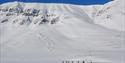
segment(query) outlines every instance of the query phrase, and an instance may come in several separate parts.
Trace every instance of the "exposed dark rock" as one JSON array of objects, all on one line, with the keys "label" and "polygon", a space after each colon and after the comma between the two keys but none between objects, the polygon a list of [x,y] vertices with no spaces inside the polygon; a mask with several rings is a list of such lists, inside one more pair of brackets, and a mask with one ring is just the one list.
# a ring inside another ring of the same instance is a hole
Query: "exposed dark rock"
[{"label": "exposed dark rock", "polygon": [[3,23],[4,23],[8,21],[8,19],[5,19],[0,22]]}]

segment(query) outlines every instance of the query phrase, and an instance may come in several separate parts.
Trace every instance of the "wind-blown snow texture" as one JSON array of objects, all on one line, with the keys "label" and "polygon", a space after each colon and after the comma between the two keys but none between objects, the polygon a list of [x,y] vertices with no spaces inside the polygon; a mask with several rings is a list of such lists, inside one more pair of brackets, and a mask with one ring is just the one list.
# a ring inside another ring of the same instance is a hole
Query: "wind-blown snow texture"
[{"label": "wind-blown snow texture", "polygon": [[[118,2],[114,1],[107,4],[103,6],[102,5],[94,6],[83,6],[67,4],[46,4],[40,3],[42,4],[34,3],[30,4],[32,3],[13,2],[0,5],[0,55],[0,59],[1,63],[61,63],[64,61],[75,61],[73,62],[79,61],[82,63],[83,59],[86,63],[88,62],[88,63],[92,61],[94,63],[125,63],[125,59],[124,61],[125,55],[125,33],[122,27],[124,26],[123,21],[124,14],[124,10],[119,10],[121,9],[123,5],[121,4],[117,6],[116,4],[125,0],[118,0]],[[108,21],[110,23],[105,23],[104,21]],[[94,8],[96,10],[90,10]],[[106,14],[110,14],[110,16],[108,15]],[[115,16],[118,15],[118,17]],[[106,12],[111,12],[109,13]]]}]

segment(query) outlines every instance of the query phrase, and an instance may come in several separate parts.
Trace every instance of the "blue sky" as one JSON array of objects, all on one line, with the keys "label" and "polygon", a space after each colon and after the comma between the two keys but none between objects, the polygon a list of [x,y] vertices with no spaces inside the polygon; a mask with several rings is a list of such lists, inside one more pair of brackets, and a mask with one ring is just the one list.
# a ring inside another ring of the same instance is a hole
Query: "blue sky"
[{"label": "blue sky", "polygon": [[46,3],[67,3],[74,4],[85,5],[98,4],[103,4],[108,2],[112,0],[0,0],[0,4],[7,2],[19,1],[24,2],[33,2]]}]

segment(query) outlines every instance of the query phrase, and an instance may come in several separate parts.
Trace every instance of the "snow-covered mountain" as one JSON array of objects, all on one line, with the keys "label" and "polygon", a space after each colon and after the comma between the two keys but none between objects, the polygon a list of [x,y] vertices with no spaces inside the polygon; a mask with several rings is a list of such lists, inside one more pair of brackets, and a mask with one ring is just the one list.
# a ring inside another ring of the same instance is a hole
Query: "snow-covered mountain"
[{"label": "snow-covered mountain", "polygon": [[[1,52],[0,59],[1,63],[66,63],[74,61],[74,63],[78,61],[80,62],[78,63],[85,61],[85,63],[90,63],[91,61],[95,63],[124,63],[125,43],[125,32],[123,31],[114,30],[101,26],[103,25],[97,25],[101,23],[95,20],[98,18],[102,19],[101,18],[103,16],[98,16],[98,14],[99,10],[93,12],[97,12],[93,15],[94,17],[91,16],[91,11],[89,12],[85,11],[91,9],[89,8],[83,8],[85,7],[79,5],[63,4],[56,4],[50,3],[46,4],[42,3],[33,3],[13,2],[9,2],[11,3],[7,3],[0,5],[0,43],[1,49],[0,54]],[[105,15],[106,10],[105,12],[101,14],[99,13],[99,15]],[[103,7],[97,6],[98,10]],[[115,10],[111,10],[109,11],[113,11]],[[114,19],[110,21],[112,21],[115,19],[113,18]],[[103,22],[102,20],[100,21]]]},{"label": "snow-covered mountain", "polygon": [[95,23],[103,26],[107,28],[121,31],[125,31],[125,17],[124,19],[125,15],[125,0],[114,0],[110,2],[105,4],[106,5],[97,5],[85,6],[81,6],[83,7],[83,11],[84,9],[86,13],[93,19]]}]

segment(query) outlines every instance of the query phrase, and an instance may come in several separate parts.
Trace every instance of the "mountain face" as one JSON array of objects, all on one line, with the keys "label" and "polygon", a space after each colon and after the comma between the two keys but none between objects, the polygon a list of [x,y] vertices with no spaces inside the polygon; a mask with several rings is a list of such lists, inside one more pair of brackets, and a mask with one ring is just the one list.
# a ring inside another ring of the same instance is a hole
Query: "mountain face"
[{"label": "mountain face", "polygon": [[[93,14],[91,14],[85,10],[87,10],[91,9],[89,8],[85,8],[81,6],[68,4],[56,4],[30,3],[14,2],[10,2],[12,3],[7,3],[0,5],[0,40],[1,52],[0,50],[1,56],[0,54],[1,60],[0,58],[1,63],[66,63],[67,61],[72,62],[70,61],[78,62],[76,61],[82,62],[84,61],[90,63],[90,62],[99,63],[124,63],[125,43],[125,38],[124,40],[125,35],[124,31],[118,31],[102,27],[104,25],[97,25],[101,23],[95,21],[97,20],[95,19],[100,18],[100,20],[102,16],[97,16],[100,15],[105,15],[105,12],[101,14],[99,13]],[[98,9],[102,8],[102,6],[100,7],[99,5]],[[96,12],[101,12],[100,11],[96,10],[98,11],[93,11]],[[109,11],[115,11],[113,10],[106,10]],[[91,15],[95,16],[91,18]],[[104,21],[99,20],[102,22]]]},{"label": "mountain face", "polygon": [[[48,5],[44,4],[40,6],[40,5],[33,4],[35,5],[33,5],[28,3],[26,4],[15,2],[15,4],[10,4],[2,6],[1,7],[1,17],[2,15],[1,19],[1,23],[6,23],[9,19],[9,25],[10,23],[10,22],[14,24],[21,25],[25,24],[33,26],[31,25],[39,25],[43,23],[53,24],[58,22],[60,19],[62,20],[68,16],[66,15],[67,16],[63,16],[64,14],[68,14],[68,12],[70,12],[70,14],[76,14],[77,12],[75,13],[72,11],[67,11],[71,9],[68,8],[69,4],[68,6],[63,6],[63,4],[61,5],[52,5],[54,4]],[[88,19],[87,23],[88,22],[92,22],[92,20],[86,15],[88,14],[83,14],[86,16],[84,17]],[[74,9],[73,5],[72,4],[71,8]],[[8,17],[10,18],[5,18],[5,16]],[[81,16],[79,15],[81,14],[77,15],[75,16]],[[83,19],[83,17],[78,17],[81,18]],[[64,8],[66,7],[66,9],[62,9]],[[9,7],[7,6],[10,5]],[[62,7],[61,9],[59,8]],[[76,11],[75,9],[74,11]],[[64,13],[65,12],[67,13]],[[16,17],[18,18],[15,18]]]},{"label": "mountain face", "polygon": [[85,12],[93,19],[95,23],[105,27],[111,29],[122,31],[125,31],[125,21],[124,23],[125,19],[124,17],[125,15],[125,1],[123,0],[114,0],[114,1],[107,3],[104,5],[96,5],[92,6],[94,5],[90,6],[86,6],[82,8],[85,8]]}]

